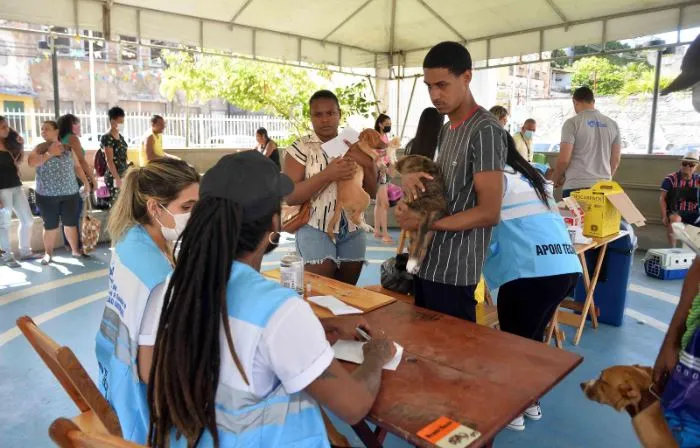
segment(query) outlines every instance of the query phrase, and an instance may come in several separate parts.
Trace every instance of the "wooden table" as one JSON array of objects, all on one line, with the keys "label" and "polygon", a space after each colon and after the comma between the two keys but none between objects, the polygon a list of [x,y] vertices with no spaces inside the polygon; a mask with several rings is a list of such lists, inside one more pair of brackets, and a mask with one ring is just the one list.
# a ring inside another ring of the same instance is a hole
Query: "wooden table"
[{"label": "wooden table", "polygon": [[[381,390],[367,419],[379,427],[374,436],[364,424],[353,427],[367,446],[379,446],[387,431],[419,447],[433,447],[430,443],[418,437],[417,432],[443,415],[479,431],[483,435],[469,447],[489,446],[495,436],[530,405],[546,393],[583,361],[580,356],[542,344],[399,301],[394,301],[364,314],[372,328],[384,330],[388,336],[404,347],[403,359],[397,370],[383,372]],[[324,294],[328,287],[339,288],[347,294],[335,296],[356,307],[358,302],[355,298],[366,296],[362,289],[307,274],[314,294]],[[349,370],[355,369],[355,365],[345,364]]]},{"label": "wooden table", "polygon": [[[548,344],[551,340],[553,334],[557,345],[560,349],[563,345],[563,334],[558,328],[559,323],[575,327],[577,329],[573,341],[574,345],[579,345],[588,315],[591,319],[593,328],[598,328],[597,312],[594,300],[595,289],[599,279],[600,273],[609,243],[616,241],[628,235],[628,231],[622,231],[617,234],[602,238],[592,238],[592,242],[584,245],[575,245],[576,252],[579,257],[582,266],[584,286],[587,294],[584,303],[577,302],[571,299],[564,300],[559,307],[575,312],[563,311],[559,309],[550,325],[546,339]],[[592,276],[589,273],[585,257],[586,251],[599,249]]]}]

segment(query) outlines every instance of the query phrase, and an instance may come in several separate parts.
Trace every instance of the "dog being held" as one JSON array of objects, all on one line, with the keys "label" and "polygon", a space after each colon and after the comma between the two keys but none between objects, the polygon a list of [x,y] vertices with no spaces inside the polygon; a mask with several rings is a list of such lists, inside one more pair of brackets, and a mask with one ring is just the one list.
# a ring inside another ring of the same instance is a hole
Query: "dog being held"
[{"label": "dog being held", "polygon": [[418,172],[424,172],[432,176],[433,180],[425,179],[421,180],[426,190],[416,200],[405,195],[402,201],[407,205],[409,209],[420,214],[422,218],[419,228],[415,231],[409,232],[410,243],[409,248],[409,258],[406,268],[407,272],[413,274],[417,273],[426,254],[434,233],[431,229],[433,223],[447,214],[447,204],[443,178],[441,171],[437,164],[428,158],[420,155],[410,155],[404,157],[397,162],[396,169],[401,175]]},{"label": "dog being held", "polygon": [[[337,197],[334,213],[327,226],[327,233],[331,240],[335,241],[334,228],[341,218],[343,209],[345,211],[347,219],[364,231],[372,231],[372,229],[364,220],[364,213],[370,204],[371,197],[363,188],[364,172],[361,166],[357,165],[354,176],[351,180],[337,182]],[[358,142],[352,145],[348,151],[352,151],[361,154],[362,157],[367,156],[374,162],[377,156],[376,150],[385,149],[387,145],[382,141],[378,132],[373,129],[365,129],[360,133]]]},{"label": "dog being held", "polygon": [[632,419],[632,423],[638,438],[644,448],[672,448],[678,446],[672,434],[664,417],[659,400],[651,390],[652,382],[652,368],[635,365],[633,366],[613,366],[602,371],[598,379],[585,382],[580,385],[585,394],[590,400],[611,406],[618,411],[625,409]]}]

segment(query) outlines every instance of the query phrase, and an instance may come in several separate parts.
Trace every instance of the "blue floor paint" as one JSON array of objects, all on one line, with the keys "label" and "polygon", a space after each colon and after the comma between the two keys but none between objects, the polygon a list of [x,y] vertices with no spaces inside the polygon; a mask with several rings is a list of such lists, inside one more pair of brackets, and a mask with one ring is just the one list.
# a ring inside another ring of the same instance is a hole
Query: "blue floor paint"
[{"label": "blue floor paint", "polygon": [[[543,419],[538,422],[526,421],[527,429],[521,433],[504,430],[496,439],[495,447],[587,447],[634,447],[639,445],[627,415],[589,401],[581,393],[579,383],[598,376],[601,370],[614,364],[633,364],[652,365],[664,334],[660,331],[625,315],[622,327],[602,325],[596,330],[587,325],[578,348],[571,344],[574,334],[574,328],[563,327],[567,337],[564,348],[584,356],[584,363],[542,399]],[[48,426],[56,417],[76,415],[77,410],[55,379],[21,335],[0,348],[0,447],[39,447],[52,446],[47,434]],[[103,301],[99,300],[53,319],[42,325],[42,329],[63,345],[71,347],[93,378],[98,374],[94,353],[94,339],[103,309]],[[0,334],[12,328],[17,317],[26,314],[35,316],[107,288],[107,277],[100,277],[28,297],[0,308]],[[0,267],[0,296],[35,285],[66,278],[63,271],[50,267],[38,272],[32,267],[11,273],[16,277],[24,276],[25,284],[19,287],[9,284],[7,267]],[[628,292],[628,307],[665,323],[669,322],[675,306],[644,294]],[[682,281],[661,281],[645,277],[639,253],[635,258],[631,283],[678,296]],[[63,265],[74,275],[106,269],[111,252],[105,247],[100,247],[93,258],[84,262],[85,266]],[[395,249],[368,238],[368,246],[384,248],[367,252],[367,258],[382,261],[392,256]],[[363,270],[359,285],[379,284],[379,263],[371,263]],[[293,245],[285,245],[265,258],[265,262],[278,262],[282,255],[293,249]],[[334,418],[335,425],[357,446],[361,445],[348,426]],[[409,444],[390,435],[384,446],[391,448],[406,448]],[[262,270],[273,268],[265,265]]]}]

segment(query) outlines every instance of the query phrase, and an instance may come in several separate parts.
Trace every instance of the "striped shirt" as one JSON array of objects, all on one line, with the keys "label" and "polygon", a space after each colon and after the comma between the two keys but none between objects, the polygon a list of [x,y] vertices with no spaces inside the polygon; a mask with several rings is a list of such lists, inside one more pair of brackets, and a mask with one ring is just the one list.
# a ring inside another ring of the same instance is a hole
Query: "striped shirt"
[{"label": "striped shirt", "polygon": [[[474,189],[474,175],[479,172],[500,171],[504,170],[507,148],[507,134],[492,114],[479,106],[472,115],[454,128],[448,121],[440,131],[437,162],[445,179],[448,202],[448,213],[452,215],[473,208],[477,203],[478,198]],[[490,241],[492,228],[477,228],[456,232],[436,232],[429,249],[418,274],[419,278],[433,282],[458,286],[476,285],[480,279],[485,256]]]},{"label": "striped shirt", "polygon": [[[287,152],[292,158],[305,167],[305,180],[310,178],[324,170],[328,166],[330,159],[322,148],[322,142],[314,132],[309,135],[302,137],[291,145]],[[337,186],[334,181],[323,190],[314,196],[311,201],[311,213],[308,225],[325,232],[327,223],[333,216],[336,204],[337,192]],[[351,232],[357,230],[357,226],[348,220],[348,231]],[[339,233],[340,220],[335,226],[334,233]]]},{"label": "striped shirt", "polygon": [[661,186],[661,190],[667,192],[667,208],[669,212],[697,212],[700,200],[700,175],[694,173],[690,179],[685,179],[681,171],[678,171],[667,176],[664,180]]}]

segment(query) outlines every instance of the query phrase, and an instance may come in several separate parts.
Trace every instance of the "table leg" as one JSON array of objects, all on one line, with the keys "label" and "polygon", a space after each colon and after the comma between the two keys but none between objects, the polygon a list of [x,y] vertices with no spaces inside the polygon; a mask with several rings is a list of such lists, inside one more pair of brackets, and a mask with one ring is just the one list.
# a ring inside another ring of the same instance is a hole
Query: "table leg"
[{"label": "table leg", "polygon": [[557,315],[558,311],[554,313],[554,314],[549,324],[545,340],[545,342],[548,346],[551,342],[552,336],[554,336],[555,340],[555,344],[557,348],[563,348],[563,340],[562,336],[563,334],[559,327],[558,322]]},{"label": "table leg", "polygon": [[607,249],[607,244],[600,246],[600,251],[597,259],[592,278],[590,279],[590,283],[587,289],[587,294],[581,315],[581,320],[574,339],[574,345],[578,345],[580,341],[582,334],[589,312],[591,313],[591,317],[594,329],[598,327],[597,317],[595,313],[594,293],[599,277],[603,262]]},{"label": "table leg", "polygon": [[357,424],[352,426],[353,429],[360,439],[364,445],[368,448],[382,448],[382,443],[378,440],[377,435],[375,435],[364,420]]}]

